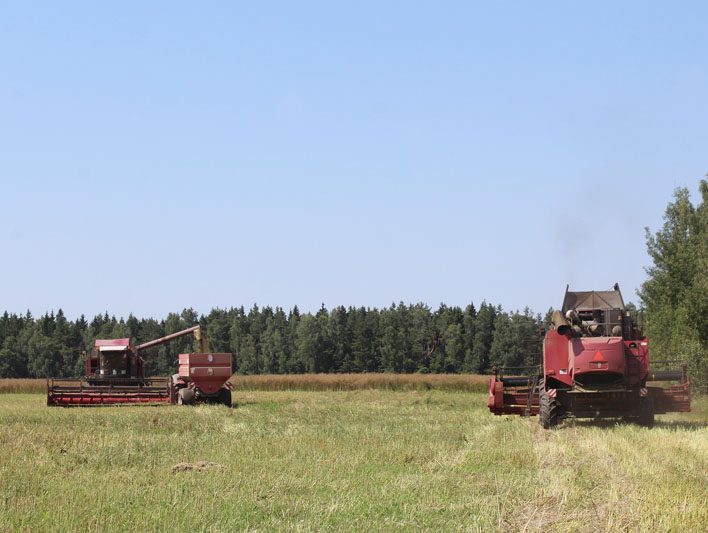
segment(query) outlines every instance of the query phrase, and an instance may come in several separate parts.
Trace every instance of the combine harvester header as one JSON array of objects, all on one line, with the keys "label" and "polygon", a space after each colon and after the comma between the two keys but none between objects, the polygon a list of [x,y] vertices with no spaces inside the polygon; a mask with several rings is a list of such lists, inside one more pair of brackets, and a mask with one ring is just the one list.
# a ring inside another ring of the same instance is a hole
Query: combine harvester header
[{"label": "combine harvester header", "polygon": [[[566,290],[562,308],[552,314],[553,329],[546,332],[543,342],[543,366],[541,375],[523,376],[504,376],[496,371],[490,382],[488,406],[494,415],[515,414],[526,416],[539,415],[542,427],[547,429],[556,425],[565,418],[606,418],[621,417],[649,427],[653,426],[655,414],[690,411],[690,385],[684,364],[680,369],[662,372],[652,372],[650,368],[649,340],[641,334],[623,301],[619,287],[616,283],[613,290],[573,292]],[[676,382],[666,388],[649,382],[671,381]]]},{"label": "combine harvester header", "polygon": [[[195,326],[133,347],[129,338],[108,340],[97,339],[90,354],[86,359],[84,378],[51,378],[47,380],[47,406],[79,406],[146,403],[153,404],[183,404],[206,401],[231,405],[231,384],[228,380],[232,374],[232,353],[210,353],[207,337],[202,334],[200,326]],[[148,349],[188,335],[193,335],[199,346],[200,353],[179,354],[179,372],[171,377],[145,377],[143,352]]]}]

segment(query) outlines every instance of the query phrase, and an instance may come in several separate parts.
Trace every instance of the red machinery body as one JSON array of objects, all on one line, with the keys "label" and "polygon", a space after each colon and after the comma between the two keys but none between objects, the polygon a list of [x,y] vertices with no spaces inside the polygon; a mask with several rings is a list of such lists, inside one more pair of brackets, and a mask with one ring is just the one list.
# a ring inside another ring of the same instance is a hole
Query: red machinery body
[{"label": "red machinery body", "polygon": [[[496,372],[490,381],[488,407],[493,414],[540,415],[543,428],[552,427],[565,418],[601,418],[620,417],[634,420],[651,427],[655,414],[690,411],[690,385],[683,365],[680,370],[656,372],[650,370],[649,341],[637,329],[623,302],[619,288],[616,284],[612,291],[566,292],[562,311],[553,312],[554,328],[546,332],[543,343],[543,369],[541,375],[523,376],[504,376]],[[660,386],[662,381],[674,381],[668,386]]]},{"label": "red machinery body", "polygon": [[92,384],[81,378],[49,378],[48,387],[47,406],[90,406],[128,404],[172,404],[173,389],[168,378],[147,378],[138,383],[128,383],[124,384],[108,383],[100,385]]},{"label": "red machinery body", "polygon": [[209,401],[231,405],[231,395],[232,383],[228,381],[232,374],[232,353],[190,353],[179,355],[179,372],[171,377],[175,388],[175,401],[180,404],[201,401]]},{"label": "red machinery body", "polygon": [[[231,354],[208,354],[208,344],[198,325],[136,346],[132,344],[128,338],[107,340],[97,339],[91,352],[86,359],[84,378],[51,378],[47,380],[47,405],[52,406],[80,406],[126,404],[156,404],[189,403],[180,401],[180,388],[198,386],[195,392],[200,391],[192,399],[196,401],[217,400],[221,403],[231,405],[231,385],[228,380],[231,375]],[[179,380],[167,377],[145,377],[143,351],[186,335],[194,335],[204,353],[186,354],[180,355],[180,375],[185,372],[185,379]]]}]

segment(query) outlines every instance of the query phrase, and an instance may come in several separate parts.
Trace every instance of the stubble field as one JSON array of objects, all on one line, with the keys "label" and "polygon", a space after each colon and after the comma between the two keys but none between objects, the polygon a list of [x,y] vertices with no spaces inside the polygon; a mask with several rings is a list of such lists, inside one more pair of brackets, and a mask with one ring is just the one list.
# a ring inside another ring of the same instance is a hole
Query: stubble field
[{"label": "stubble field", "polygon": [[612,531],[623,530],[702,531],[708,521],[708,403],[705,397],[695,399],[693,414],[660,416],[653,430],[622,423],[569,422],[554,432],[541,431],[535,418],[495,417],[487,412],[484,393],[430,387],[390,390],[385,388],[355,390],[235,390],[232,410],[221,406],[175,407],[46,408],[42,393],[0,393],[0,530],[112,531],[131,530],[421,530]]}]

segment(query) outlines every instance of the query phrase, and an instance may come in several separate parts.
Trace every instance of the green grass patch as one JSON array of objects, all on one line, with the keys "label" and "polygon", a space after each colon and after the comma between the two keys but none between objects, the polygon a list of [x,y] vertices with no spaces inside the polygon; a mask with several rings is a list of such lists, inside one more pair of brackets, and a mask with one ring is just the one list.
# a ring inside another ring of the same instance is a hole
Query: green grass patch
[{"label": "green grass patch", "polygon": [[0,396],[0,530],[96,531],[147,530],[493,530],[702,530],[708,521],[708,403],[703,396],[695,400],[693,414],[660,416],[653,430],[622,423],[565,423],[558,431],[541,431],[535,418],[495,417],[487,412],[485,394],[443,390],[369,391],[235,391],[233,410],[221,406],[161,407],[47,408],[40,394],[6,394]]}]

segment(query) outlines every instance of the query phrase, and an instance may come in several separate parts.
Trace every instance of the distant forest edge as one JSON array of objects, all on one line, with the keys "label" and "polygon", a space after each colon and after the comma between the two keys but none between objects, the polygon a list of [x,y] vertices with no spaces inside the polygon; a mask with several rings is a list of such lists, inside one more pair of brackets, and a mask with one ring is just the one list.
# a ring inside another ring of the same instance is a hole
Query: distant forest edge
[{"label": "distant forest edge", "polygon": [[[200,323],[207,332],[213,351],[233,352],[236,371],[241,374],[359,373],[364,372],[425,373],[488,373],[492,365],[527,366],[539,363],[541,351],[541,326],[547,326],[547,318],[528,310],[507,312],[501,306],[483,302],[477,306],[471,303],[463,308],[441,304],[436,310],[424,304],[396,304],[384,309],[342,306],[310,313],[269,307],[214,309],[204,316],[189,308],[160,320],[131,316],[125,319],[102,314],[89,321],[83,316],[70,322],[60,310],[35,318],[28,312],[22,315],[5,312],[0,318],[0,377],[13,378],[74,376],[83,374],[83,352],[91,349],[95,338],[129,337],[141,343]],[[648,278],[639,291],[641,307],[637,312],[640,325],[649,337],[653,353],[689,360],[692,380],[704,390],[708,382],[708,181],[700,180],[701,202],[693,206],[687,188],[678,188],[667,207],[662,228],[654,234],[647,231],[647,250],[653,264],[647,270]],[[179,339],[146,353],[147,375],[165,375],[174,372],[176,354],[195,350],[190,340]]]},{"label": "distant forest edge", "polygon": [[[323,307],[316,313],[301,313],[296,307],[287,312],[280,307],[213,309],[206,315],[199,315],[192,309],[170,314],[161,321],[130,316],[126,320],[103,314],[88,321],[83,316],[74,321],[67,320],[61,310],[35,318],[29,313],[22,316],[6,313],[0,317],[0,377],[67,377],[83,374],[83,351],[90,351],[96,338],[132,338],[137,344],[199,324],[206,330],[213,352],[233,352],[236,372],[245,374],[355,373],[359,372],[428,373],[486,373],[493,362],[515,366],[536,364],[540,355],[540,328],[544,320],[528,311],[508,313],[499,306],[482,303],[478,310],[472,303],[464,308],[441,305],[436,311],[423,304],[408,305],[400,303],[384,309],[336,307],[330,310]],[[193,339],[178,339],[144,353],[147,374],[164,375],[175,372],[175,354],[194,351]]]}]

